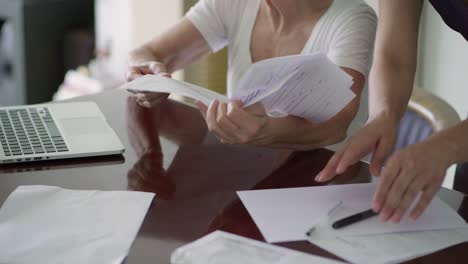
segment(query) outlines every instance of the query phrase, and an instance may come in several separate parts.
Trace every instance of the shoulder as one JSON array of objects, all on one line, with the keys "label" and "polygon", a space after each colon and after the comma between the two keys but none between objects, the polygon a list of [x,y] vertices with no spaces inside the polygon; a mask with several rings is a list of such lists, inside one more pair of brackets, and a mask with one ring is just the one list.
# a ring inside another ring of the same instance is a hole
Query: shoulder
[{"label": "shoulder", "polygon": [[373,8],[368,5],[368,4],[361,0],[334,0],[334,1],[329,11],[331,17],[338,22],[348,22],[354,19],[367,19],[371,23],[377,24],[377,16]]},{"label": "shoulder", "polygon": [[199,0],[190,10],[186,15],[190,20],[195,20],[201,17],[206,20],[211,21],[211,23],[215,23],[222,24],[226,30],[232,30],[235,25],[238,24],[246,10],[252,8],[255,3],[262,0]]},{"label": "shoulder", "polygon": [[195,6],[195,7],[206,8],[210,9],[220,15],[228,15],[237,14],[242,11],[249,7],[254,1],[250,0],[200,0]]}]

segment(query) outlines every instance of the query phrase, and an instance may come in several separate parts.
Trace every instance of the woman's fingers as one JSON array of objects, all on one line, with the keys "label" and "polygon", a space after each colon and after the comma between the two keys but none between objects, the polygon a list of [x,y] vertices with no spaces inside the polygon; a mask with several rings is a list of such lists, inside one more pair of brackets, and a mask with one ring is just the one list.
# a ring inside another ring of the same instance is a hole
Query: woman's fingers
[{"label": "woman's fingers", "polygon": [[206,118],[207,125],[209,130],[215,134],[222,143],[231,144],[235,143],[236,139],[234,138],[229,134],[224,131],[218,123],[218,108],[220,104],[218,100],[214,100],[209,106],[207,111]]},{"label": "woman's fingers", "polygon": [[132,81],[142,76],[151,74],[156,75],[160,75],[166,77],[171,77],[171,74],[167,72],[167,67],[162,63],[154,61],[147,61],[149,62],[144,62],[142,63],[129,66],[125,74],[125,77],[128,82]]},{"label": "woman's fingers", "polygon": [[398,176],[400,172],[400,164],[398,159],[394,158],[389,161],[383,172],[374,197],[372,206],[374,211],[380,212],[380,217],[382,221],[387,221],[389,216],[393,213],[394,208],[391,207],[391,205],[386,203],[388,194],[394,182]]},{"label": "woman's fingers", "polygon": [[390,220],[395,223],[396,223],[400,222],[403,216],[411,205],[413,204],[413,202],[417,197],[424,183],[424,179],[421,177],[414,177],[413,180],[407,188],[401,199],[401,201],[399,205],[392,216],[391,215]]},{"label": "woman's fingers", "polygon": [[143,92],[138,92],[140,93],[132,93],[132,95],[135,99],[137,103],[141,106],[148,108],[154,107],[154,106],[158,105],[161,101],[166,99],[169,95],[170,94],[164,93]]},{"label": "woman's fingers", "polygon": [[343,149],[342,151],[336,152],[327,163],[324,169],[316,176],[315,181],[319,182],[323,182],[328,181],[332,179],[336,176],[336,172],[338,165],[342,158],[343,154]]},{"label": "woman's fingers", "polygon": [[[143,76],[152,74],[154,75],[158,75],[170,78],[171,74],[167,72],[167,67],[162,63],[153,61],[149,61],[143,63],[129,66],[126,76],[127,81],[131,81]],[[155,106],[168,97],[169,94],[165,93],[141,92],[133,92],[129,91],[133,94],[132,95],[136,100],[139,105],[148,108],[150,108]]]},{"label": "woman's fingers", "polygon": [[432,200],[433,198],[439,190],[441,185],[441,182],[434,182],[429,185],[428,188],[423,191],[417,204],[414,208],[410,214],[410,217],[414,220],[415,220],[421,216]]},{"label": "woman's fingers", "polygon": [[204,119],[206,120],[208,108],[208,106],[207,106],[203,103],[202,102],[197,100],[196,102],[195,100],[195,105],[197,106],[201,113]]}]

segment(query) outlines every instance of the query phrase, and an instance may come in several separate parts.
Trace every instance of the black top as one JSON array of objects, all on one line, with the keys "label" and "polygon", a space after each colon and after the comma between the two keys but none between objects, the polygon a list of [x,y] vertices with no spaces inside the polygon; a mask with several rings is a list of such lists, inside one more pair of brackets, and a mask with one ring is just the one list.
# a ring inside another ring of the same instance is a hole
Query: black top
[{"label": "black top", "polygon": [[429,0],[440,15],[444,21],[449,27],[463,35],[463,36],[468,42],[468,0]]}]

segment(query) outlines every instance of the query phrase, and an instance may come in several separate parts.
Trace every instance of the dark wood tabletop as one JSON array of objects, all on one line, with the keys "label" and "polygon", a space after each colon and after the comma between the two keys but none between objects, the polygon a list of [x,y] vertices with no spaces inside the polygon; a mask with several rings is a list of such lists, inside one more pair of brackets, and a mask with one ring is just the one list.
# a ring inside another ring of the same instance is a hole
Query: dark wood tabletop
[{"label": "dark wood tabletop", "polygon": [[[301,152],[245,146],[222,145],[208,132],[202,116],[194,107],[174,101],[168,100],[151,109],[140,108],[124,90],[115,90],[92,96],[79,98],[74,101],[95,101],[125,146],[125,151],[123,155],[0,166],[0,203],[4,202],[9,194],[17,187],[23,185],[51,185],[69,189],[88,190],[131,190],[152,192],[156,195],[125,263],[129,264],[168,263],[173,250],[215,230],[222,230],[263,241],[260,232],[235,193],[240,190],[316,186],[314,178],[333,153],[324,149]],[[409,263],[458,263],[462,259],[468,259],[468,242],[412,261]],[[354,166],[330,184],[363,183],[371,180],[366,163],[361,163]],[[439,196],[468,220],[468,201],[462,193],[442,188]],[[335,256],[306,242],[280,243],[278,245],[331,258]]]}]

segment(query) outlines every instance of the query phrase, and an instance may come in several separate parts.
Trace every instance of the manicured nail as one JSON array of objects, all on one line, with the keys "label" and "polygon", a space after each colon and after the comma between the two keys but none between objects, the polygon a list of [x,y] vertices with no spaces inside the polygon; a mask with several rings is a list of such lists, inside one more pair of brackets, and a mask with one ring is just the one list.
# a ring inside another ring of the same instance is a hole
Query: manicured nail
[{"label": "manicured nail", "polygon": [[379,212],[380,210],[380,204],[378,202],[374,201],[372,204],[372,208],[374,212]]},{"label": "manicured nail", "polygon": [[395,223],[399,223],[400,219],[401,218],[397,215],[394,215],[393,217],[392,215],[391,222],[397,224]]}]

